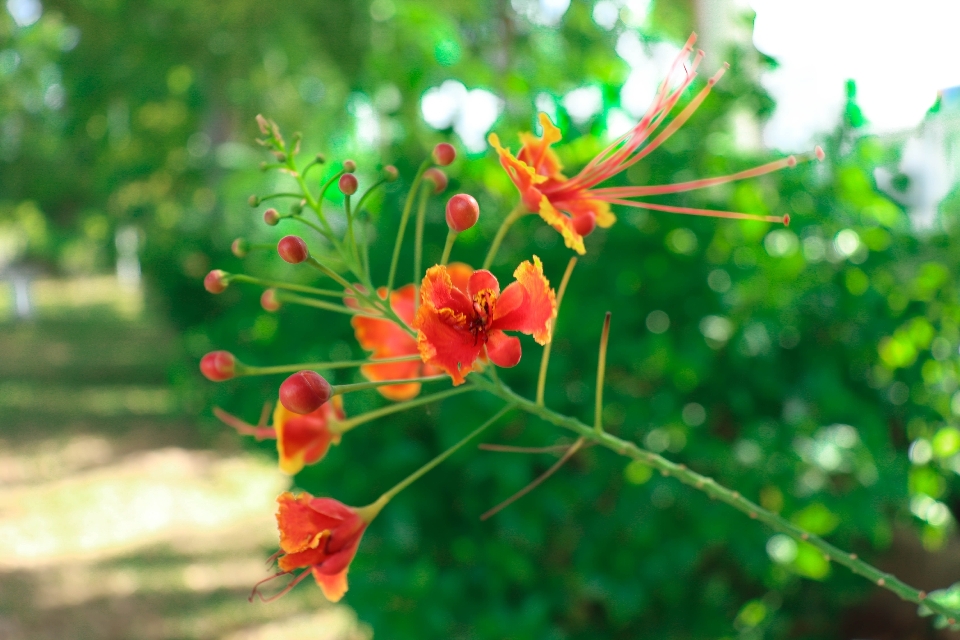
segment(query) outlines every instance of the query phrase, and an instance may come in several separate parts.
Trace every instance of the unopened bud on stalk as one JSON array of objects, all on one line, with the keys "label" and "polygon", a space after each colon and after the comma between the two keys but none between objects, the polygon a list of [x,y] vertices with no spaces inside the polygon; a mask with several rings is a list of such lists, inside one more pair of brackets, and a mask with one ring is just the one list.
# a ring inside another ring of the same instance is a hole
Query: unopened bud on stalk
[{"label": "unopened bud on stalk", "polygon": [[434,167],[433,167],[426,170],[423,175],[423,179],[432,182],[434,186],[434,193],[437,194],[441,193],[447,188],[448,182],[448,178],[444,172]]},{"label": "unopened bud on stalk", "polygon": [[470,194],[457,194],[449,199],[446,206],[446,221],[450,229],[459,233],[467,230],[475,225],[478,220],[480,211],[477,201]]},{"label": "unopened bud on stalk", "polygon": [[343,171],[348,174],[355,172],[357,166],[355,161],[348,159],[343,162]]},{"label": "unopened bud on stalk", "polygon": [[233,241],[231,246],[231,250],[234,255],[239,258],[243,258],[249,253],[250,245],[246,239],[238,238]]},{"label": "unopened bud on stalk", "polygon": [[265,223],[270,226],[275,226],[280,222],[281,216],[275,208],[269,208],[264,212],[263,217]]},{"label": "unopened bud on stalk", "polygon": [[259,206],[260,202],[260,200],[258,196],[254,194],[248,198],[248,203],[251,207],[255,207]]},{"label": "unopened bud on stalk", "polygon": [[383,177],[386,182],[392,182],[396,181],[399,177],[399,173],[396,167],[392,165],[388,165],[383,168]]},{"label": "unopened bud on stalk", "polygon": [[279,391],[279,398],[282,405],[291,412],[303,415],[311,413],[327,402],[332,394],[332,389],[329,383],[315,371],[303,370],[288,377],[281,385]]},{"label": "unopened bud on stalk", "polygon": [[229,352],[223,350],[211,352],[204,355],[200,362],[200,369],[202,374],[208,379],[215,382],[225,381],[235,377],[238,362],[234,356]]},{"label": "unopened bud on stalk", "polygon": [[320,164],[326,163],[325,162],[325,156],[321,153],[317,153],[315,157],[315,161]]},{"label": "unopened bud on stalk", "polygon": [[289,235],[282,238],[278,243],[277,252],[283,260],[292,264],[298,264],[303,262],[309,258],[309,250],[304,240],[298,236],[293,235]]},{"label": "unopened bud on stalk", "polygon": [[212,270],[205,276],[203,284],[205,289],[212,294],[219,294],[226,290],[229,283],[226,272],[216,269],[218,270]]},{"label": "unopened bud on stalk", "polygon": [[583,237],[590,235],[594,230],[596,226],[596,222],[595,215],[591,212],[586,212],[572,218],[572,224],[576,233]]},{"label": "unopened bud on stalk", "polygon": [[273,154],[277,160],[277,161],[282,163],[287,161],[287,154],[283,152],[278,151],[274,151]]},{"label": "unopened bud on stalk", "polygon": [[271,312],[277,312],[281,306],[281,304],[277,296],[277,291],[271,288],[264,291],[260,298],[261,307],[266,311]]},{"label": "unopened bud on stalk", "polygon": [[306,204],[304,200],[300,200],[302,201],[296,202],[290,206],[290,213],[293,215],[297,215],[301,213],[305,205]]},{"label": "unopened bud on stalk", "polygon": [[262,172],[266,172],[269,168],[270,164],[264,161],[259,164],[259,168]]},{"label": "unopened bud on stalk", "polygon": [[440,166],[446,166],[451,164],[456,158],[456,150],[451,144],[444,142],[436,145],[433,150],[432,155],[435,163]]},{"label": "unopened bud on stalk", "polygon": [[338,187],[343,194],[348,196],[356,193],[358,186],[358,181],[355,175],[351,173],[346,173],[341,175],[338,182]]}]

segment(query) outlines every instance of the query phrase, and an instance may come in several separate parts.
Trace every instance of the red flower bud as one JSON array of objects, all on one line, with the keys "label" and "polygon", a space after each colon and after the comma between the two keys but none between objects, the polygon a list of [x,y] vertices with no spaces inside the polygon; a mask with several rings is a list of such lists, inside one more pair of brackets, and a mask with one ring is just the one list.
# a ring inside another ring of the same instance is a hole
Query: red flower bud
[{"label": "red flower bud", "polygon": [[595,215],[591,212],[585,212],[572,218],[572,224],[574,229],[580,236],[585,237],[594,231],[596,224]]},{"label": "red flower bud", "polygon": [[275,289],[267,289],[262,294],[260,300],[261,306],[265,311],[272,312],[277,312],[282,305],[277,297],[277,293]]},{"label": "red flower bud", "polygon": [[215,382],[225,381],[235,377],[237,360],[230,352],[220,350],[208,353],[200,360],[200,369],[203,375],[208,379]]},{"label": "red flower bud", "polygon": [[394,182],[399,178],[399,174],[398,169],[392,165],[388,165],[383,168],[383,177],[386,182]]},{"label": "red flower bud", "polygon": [[339,177],[338,186],[341,192],[346,195],[352,195],[357,192],[358,185],[358,181],[355,175],[351,173],[345,173]]},{"label": "red flower bud", "polygon": [[204,279],[204,287],[210,294],[220,294],[228,287],[227,273],[221,270],[211,270]]},{"label": "red flower bud", "polygon": [[434,193],[438,194],[443,192],[446,188],[448,184],[448,178],[444,172],[436,168],[433,167],[426,170],[423,175],[423,179],[432,182],[434,185]]},{"label": "red flower bud", "polygon": [[451,144],[443,142],[436,145],[433,150],[432,156],[436,164],[440,166],[446,166],[451,164],[456,158],[456,150]]},{"label": "red flower bud", "polygon": [[280,222],[281,217],[278,211],[274,208],[269,208],[264,212],[263,217],[265,223],[270,226],[275,226]]},{"label": "red flower bud", "polygon": [[355,161],[349,159],[344,161],[343,168],[344,172],[349,174],[354,172],[356,169],[356,165]]},{"label": "red flower bud", "polygon": [[304,240],[298,236],[292,235],[287,235],[278,242],[278,253],[283,260],[292,264],[297,264],[305,261],[309,256],[309,251]]},{"label": "red flower bud", "polygon": [[250,247],[249,242],[242,238],[236,238],[231,245],[231,250],[234,255],[239,258],[243,258],[248,254]]},{"label": "red flower bud", "polygon": [[281,385],[279,391],[279,398],[282,405],[291,412],[303,415],[315,411],[329,400],[333,393],[330,384],[316,372],[308,370],[303,370],[288,377]]},{"label": "red flower bud", "polygon": [[457,232],[462,232],[474,226],[478,219],[480,211],[477,201],[470,194],[457,194],[448,200],[446,207],[446,220],[449,228]]}]

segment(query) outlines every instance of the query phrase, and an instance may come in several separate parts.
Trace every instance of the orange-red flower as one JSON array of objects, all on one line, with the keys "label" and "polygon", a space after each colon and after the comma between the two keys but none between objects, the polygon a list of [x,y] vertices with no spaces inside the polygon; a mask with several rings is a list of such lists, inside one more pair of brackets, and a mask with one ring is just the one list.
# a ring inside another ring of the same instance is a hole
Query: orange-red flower
[{"label": "orange-red flower", "polygon": [[[331,444],[339,444],[341,437],[336,425],[346,419],[341,396],[336,396],[312,413],[302,415],[291,412],[278,402],[273,413],[273,427],[249,425],[234,416],[217,408],[213,411],[224,423],[235,428],[241,434],[254,436],[259,440],[276,438],[280,469],[284,472],[291,475],[297,474],[305,465],[317,463],[325,456]],[[266,423],[266,413],[262,422]]]},{"label": "orange-red flower", "polygon": [[437,265],[428,270],[421,286],[421,302],[414,326],[418,331],[418,344],[421,357],[425,363],[439,367],[450,375],[455,385],[462,384],[465,375],[471,371],[476,360],[485,353],[494,364],[504,367],[513,367],[520,361],[521,349],[519,338],[505,335],[504,331],[517,331],[532,335],[539,344],[547,344],[551,338],[553,320],[556,314],[555,295],[543,273],[541,261],[534,255],[533,262],[525,261],[514,272],[515,281],[501,292],[498,281],[489,271],[479,270],[472,273],[465,287],[458,286],[445,266]]},{"label": "orange-red flower", "polygon": [[278,563],[282,575],[291,573],[297,569],[305,569],[277,597],[288,591],[308,575],[312,574],[327,599],[333,602],[339,601],[347,590],[347,574],[349,566],[355,555],[364,531],[376,512],[350,507],[332,498],[315,498],[306,492],[296,496],[286,491],[278,497],[278,510],[276,515],[280,538],[280,552]]},{"label": "orange-red flower", "polygon": [[[354,316],[351,321],[357,339],[362,348],[371,352],[370,360],[388,359],[419,354],[416,339],[406,330],[390,320],[359,316]],[[364,365],[360,370],[367,379],[373,381],[411,379],[435,373],[435,369],[418,360],[402,362]],[[415,285],[409,284],[390,293],[390,307],[408,327],[413,326],[416,290]],[[384,397],[396,401],[408,400],[418,396],[421,386],[418,381],[404,384],[382,386],[377,389]],[[464,288],[474,269],[463,263],[453,263],[447,267],[452,279]],[[377,293],[382,300],[386,298],[386,288],[380,288]],[[359,306],[354,299],[348,298],[347,303],[355,307]]]},{"label": "orange-red flower", "polygon": [[[501,164],[520,193],[522,203],[528,212],[537,213],[563,236],[566,246],[581,254],[585,253],[583,238],[597,226],[609,228],[615,221],[609,205],[614,204],[678,213],[718,217],[752,219],[788,223],[790,216],[763,216],[734,212],[706,210],[636,201],[628,198],[681,192],[753,177],[795,165],[799,159],[792,156],[748,170],[725,176],[674,184],[637,187],[596,188],[599,184],[630,167],[656,149],[690,118],[723,74],[726,66],[709,79],[706,85],[679,114],[650,139],[667,117],[696,76],[696,69],[704,55],[702,51],[697,53],[679,85],[671,89],[667,81],[691,55],[695,34],[689,38],[648,110],[636,125],[594,158],[575,176],[568,178],[562,172],[561,162],[550,147],[561,139],[560,131],[543,112],[538,117],[543,130],[540,138],[528,133],[520,133],[521,147],[516,156],[502,146],[496,134],[490,134],[489,141],[498,153]],[[823,153],[818,146],[814,154],[800,159],[823,159]]]}]

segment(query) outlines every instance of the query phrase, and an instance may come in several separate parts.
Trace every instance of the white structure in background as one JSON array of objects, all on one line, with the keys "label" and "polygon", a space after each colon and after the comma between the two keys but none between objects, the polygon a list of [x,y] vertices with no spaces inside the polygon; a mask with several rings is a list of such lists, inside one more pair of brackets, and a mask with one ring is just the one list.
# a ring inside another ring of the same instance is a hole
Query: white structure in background
[{"label": "white structure in background", "polygon": [[141,267],[138,255],[140,236],[138,229],[133,226],[124,226],[117,229],[115,236],[115,243],[117,251],[116,272],[118,282],[122,288],[132,289],[139,289],[141,281]]},{"label": "white structure in background", "polygon": [[473,153],[480,153],[487,149],[486,137],[504,107],[504,101],[493,93],[483,89],[468,90],[461,82],[454,80],[447,80],[439,86],[428,89],[421,98],[421,111],[424,119],[429,126],[438,130],[452,128],[461,139],[468,152]]},{"label": "white structure in background", "polygon": [[937,227],[939,204],[955,185],[960,184],[960,86],[941,91],[940,110],[926,119],[912,132],[907,133],[898,170],[909,178],[909,183],[905,191],[900,191],[893,187],[893,173],[885,169],[876,169],[875,176],[879,187],[907,208],[914,231],[930,231]]}]

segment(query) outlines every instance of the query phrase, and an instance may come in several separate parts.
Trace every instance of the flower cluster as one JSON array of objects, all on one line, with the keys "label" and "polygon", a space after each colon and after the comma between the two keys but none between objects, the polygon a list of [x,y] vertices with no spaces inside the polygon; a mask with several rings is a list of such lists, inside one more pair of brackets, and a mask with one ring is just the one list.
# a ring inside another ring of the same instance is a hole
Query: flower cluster
[{"label": "flower cluster", "polygon": [[[657,149],[693,115],[725,72],[722,68],[680,107],[681,101],[691,93],[703,52],[694,53],[692,36],[674,63],[669,78],[683,67],[682,79],[673,84],[665,80],[641,120],[569,178],[552,146],[562,141],[559,128],[544,114],[539,115],[540,135],[521,133],[519,150],[512,154],[494,133],[489,139],[505,172],[519,192],[519,201],[510,214],[497,218],[499,227],[479,268],[449,259],[459,235],[477,225],[481,213],[476,198],[463,192],[446,201],[447,240],[438,263],[423,265],[423,242],[427,204],[450,185],[445,170],[457,160],[454,146],[441,142],[412,176],[402,210],[384,218],[396,227],[388,275],[374,278],[370,261],[372,220],[365,206],[372,192],[400,179],[395,167],[383,167],[376,178],[347,159],[331,168],[321,154],[300,165],[300,138],[286,142],[275,122],[257,116],[262,144],[273,157],[263,168],[280,170],[294,186],[285,192],[249,198],[255,208],[269,200],[293,198],[288,211],[267,207],[262,216],[266,225],[297,225],[313,235],[287,234],[275,246],[278,257],[296,269],[311,269],[324,287],[265,280],[252,275],[212,270],[202,283],[211,294],[220,294],[236,282],[262,287],[261,304],[267,312],[282,312],[285,305],[304,305],[334,318],[348,316],[358,347],[368,355],[360,360],[260,366],[246,364],[227,351],[213,351],[202,358],[199,369],[210,381],[221,382],[240,376],[287,374],[255,425],[216,408],[216,416],[243,435],[276,440],[280,469],[291,476],[320,461],[355,427],[462,393],[481,390],[504,401],[503,408],[442,453],[363,507],[350,507],[333,498],[285,492],[277,498],[278,571],[263,583],[289,575],[287,585],[264,601],[279,597],[311,574],[329,601],[338,601],[347,590],[347,573],[367,528],[393,497],[512,410],[521,410],[578,435],[550,469],[525,488],[481,517],[488,517],[534,488],[587,444],[603,446],[678,479],[808,545],[917,603],[927,597],[848,554],[841,558],[836,548],[709,479],[604,430],[603,387],[611,315],[605,318],[599,349],[593,426],[545,407],[543,395],[555,322],[576,257],[562,271],[533,255],[503,273],[491,271],[502,240],[519,217],[536,214],[561,235],[567,247],[579,255],[587,251],[586,239],[597,227],[609,228],[617,221],[611,207],[639,207],[656,211],[788,224],[789,215],[758,216],[737,212],[704,210],[647,201],[646,197],[672,194],[756,177],[824,157],[819,147],[807,156],[782,158],[739,173],[665,185],[602,186]],[[530,336],[542,349],[536,399],[523,398],[503,383],[497,371],[517,366],[525,352],[519,334]],[[347,416],[344,394],[376,389],[388,403],[367,413]],[[410,223],[413,227],[413,277],[396,287],[400,258]],[[320,372],[357,368],[363,381],[332,385]],[[231,247],[238,258],[267,247],[240,238]],[[928,601],[928,610],[944,616],[956,614],[938,601]],[[326,175],[319,188],[307,178],[326,165]],[[563,275],[556,290],[546,274]],[[426,394],[423,386],[436,384],[446,388]],[[513,280],[501,288],[501,279],[512,273]],[[339,191],[338,198],[327,198],[331,188]]]}]

